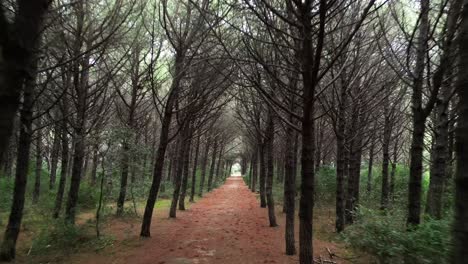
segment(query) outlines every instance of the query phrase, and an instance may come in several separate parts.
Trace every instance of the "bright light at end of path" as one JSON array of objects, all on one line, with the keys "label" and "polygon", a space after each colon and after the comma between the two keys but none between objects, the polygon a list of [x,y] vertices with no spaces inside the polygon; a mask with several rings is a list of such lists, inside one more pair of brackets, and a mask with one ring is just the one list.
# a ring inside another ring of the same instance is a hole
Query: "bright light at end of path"
[{"label": "bright light at end of path", "polygon": [[234,165],[233,163],[231,170],[231,175],[229,176],[234,177],[239,177],[243,176],[241,174],[241,165],[239,163],[235,163]]}]

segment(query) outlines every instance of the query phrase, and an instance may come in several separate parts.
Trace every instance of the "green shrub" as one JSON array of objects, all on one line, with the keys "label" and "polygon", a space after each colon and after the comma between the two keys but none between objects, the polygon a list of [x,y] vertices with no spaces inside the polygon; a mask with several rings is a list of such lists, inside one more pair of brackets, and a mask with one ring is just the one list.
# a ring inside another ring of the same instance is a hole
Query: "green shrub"
[{"label": "green shrub", "polygon": [[376,211],[364,208],[360,208],[356,223],[348,227],[345,231],[342,236],[344,240],[349,246],[370,254],[376,257],[380,263],[414,263],[412,264],[448,263],[447,257],[450,246],[450,223],[446,220],[439,220],[427,219],[417,228],[411,231],[406,230],[404,218],[403,214],[386,214],[380,211]]},{"label": "green shrub", "polygon": [[43,228],[33,242],[30,253],[34,255],[45,254],[56,251],[71,251],[75,252],[77,248],[90,248],[96,250],[101,249],[113,243],[113,237],[102,236],[98,239],[94,233],[89,231],[86,226],[77,226],[66,224],[62,220],[57,220],[53,225],[49,225]]}]

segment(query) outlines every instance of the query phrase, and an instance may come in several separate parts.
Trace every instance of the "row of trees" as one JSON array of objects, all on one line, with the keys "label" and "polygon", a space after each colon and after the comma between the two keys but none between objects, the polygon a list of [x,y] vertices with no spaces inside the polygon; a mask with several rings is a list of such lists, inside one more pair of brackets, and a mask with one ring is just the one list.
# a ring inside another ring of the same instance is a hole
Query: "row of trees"
[{"label": "row of trees", "polygon": [[[425,212],[434,219],[443,217],[442,201],[454,174],[456,183],[454,263],[463,263],[467,241],[466,178],[465,166],[467,125],[466,80],[466,45],[468,4],[466,0],[421,1],[417,3],[405,1],[292,0],[284,1],[147,1],[34,1],[20,0],[1,4],[0,12],[1,41],[0,112],[0,166],[7,175],[16,174],[12,206],[1,250],[1,259],[14,259],[16,242],[21,225],[31,148],[34,144],[36,169],[33,199],[39,201],[41,167],[45,158],[50,172],[49,188],[57,188],[54,217],[59,217],[67,194],[63,217],[69,225],[75,222],[80,185],[86,177],[94,185],[100,178],[102,190],[106,160],[118,160],[118,180],[117,215],[124,214],[130,176],[130,186],[151,177],[151,181],[140,233],[144,237],[150,236],[152,215],[158,195],[168,178],[174,185],[169,217],[176,217],[177,208],[184,210],[190,180],[190,200],[203,193],[205,185],[211,191],[217,178],[222,179],[236,158],[236,138],[241,137],[244,150],[240,154],[243,172],[251,175],[249,183],[254,192],[259,187],[261,207],[268,207],[269,226],[277,226],[273,190],[275,174],[284,185],[284,210],[286,214],[286,254],[296,254],[294,231],[297,193],[299,196],[299,263],[313,263],[313,219],[318,169],[326,164],[336,167],[336,230],[340,232],[353,223],[361,192],[361,164],[368,164],[366,191],[372,191],[373,164],[381,163],[381,210],[391,208],[394,195],[396,163],[408,163],[410,168],[407,195],[408,229],[417,228],[421,221],[423,199],[427,199]],[[427,197],[422,197],[422,179],[425,165],[430,169],[430,183]],[[197,187],[196,180],[198,168],[201,176]],[[235,119],[240,129],[230,127]]]},{"label": "row of trees", "polygon": [[228,90],[233,69],[223,58],[224,51],[211,34],[211,30],[217,26],[217,19],[206,20],[214,5],[209,1],[191,2],[89,1],[20,1],[1,4],[1,32],[9,32],[2,39],[2,62],[1,107],[1,167],[4,176],[16,175],[11,210],[1,249],[1,260],[14,259],[17,238],[20,231],[25,203],[28,169],[32,159],[36,165],[34,175],[33,204],[38,202],[41,195],[43,161],[51,178],[47,184],[56,194],[53,218],[59,218],[62,213],[67,224],[75,225],[80,188],[85,180],[94,189],[101,190],[97,219],[103,204],[103,188],[117,180],[118,195],[115,199],[117,217],[125,214],[125,202],[133,197],[133,187],[152,179],[142,225],[141,236],[149,236],[153,210],[162,182],[172,182],[173,190],[170,217],[176,217],[176,209],[185,210],[186,196],[193,202],[196,192],[201,197],[205,188],[209,191],[220,181],[224,179],[234,160],[231,154],[235,148],[233,141],[234,133],[229,130],[229,102],[232,96]]},{"label": "row of trees", "polygon": [[[382,3],[371,1],[293,1],[275,2],[261,1],[247,1],[234,7],[244,18],[233,30],[238,36],[238,49],[230,54],[242,74],[242,81],[237,84],[245,89],[238,95],[238,116],[245,129],[244,141],[247,147],[243,156],[251,166],[250,186],[254,192],[259,185],[261,207],[269,206],[270,226],[275,226],[274,203],[270,198],[273,169],[271,153],[274,146],[282,156],[276,166],[278,173],[284,174],[284,200],[286,216],[286,254],[295,254],[294,226],[296,173],[300,168],[300,181],[299,226],[300,263],[313,263],[312,233],[315,177],[322,165],[333,165],[336,169],[336,231],[340,232],[353,223],[360,196],[361,163],[368,163],[367,192],[372,190],[372,169],[377,158],[381,164],[381,210],[390,209],[395,196],[395,172],[398,163],[409,164],[407,220],[409,230],[416,228],[421,222],[423,200],[426,200],[425,214],[437,220],[444,216],[443,204],[453,176],[454,150],[463,151],[463,140],[453,130],[461,131],[465,128],[460,117],[464,108],[459,97],[466,85],[463,81],[466,75],[459,63],[465,43],[461,41],[464,33],[461,19],[466,9],[461,1],[422,1],[418,4],[405,1]],[[461,204],[456,203],[455,237],[454,263],[462,263],[464,230],[459,224],[465,214]],[[430,183],[426,198],[422,196],[423,174],[427,165],[430,175]],[[457,202],[462,196],[463,170],[457,169]],[[457,153],[457,166],[466,163],[458,158],[464,154]]]}]

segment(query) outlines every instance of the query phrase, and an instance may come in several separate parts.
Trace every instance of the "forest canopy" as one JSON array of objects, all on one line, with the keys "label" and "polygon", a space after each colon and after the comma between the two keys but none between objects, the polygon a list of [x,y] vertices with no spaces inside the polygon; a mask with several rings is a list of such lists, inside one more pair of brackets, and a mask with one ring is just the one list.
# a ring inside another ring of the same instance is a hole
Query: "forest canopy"
[{"label": "forest canopy", "polygon": [[[468,0],[300,0],[74,0],[5,0],[0,3],[0,227],[5,229],[0,248],[0,261],[30,260],[52,251],[59,255],[80,241],[102,248],[112,245],[109,227],[124,220],[137,224],[138,228],[130,231],[142,238],[158,236],[154,231],[161,221],[153,215],[161,210],[171,219],[185,217],[179,214],[204,201],[237,199],[241,192],[247,206],[255,196],[271,230],[282,229],[282,249],[276,249],[270,241],[264,242],[282,255],[299,256],[290,263],[342,263],[346,258],[327,249],[330,259],[325,261],[315,243],[323,240],[364,256],[359,263],[468,263],[468,22]],[[243,183],[230,176],[242,175]]]}]

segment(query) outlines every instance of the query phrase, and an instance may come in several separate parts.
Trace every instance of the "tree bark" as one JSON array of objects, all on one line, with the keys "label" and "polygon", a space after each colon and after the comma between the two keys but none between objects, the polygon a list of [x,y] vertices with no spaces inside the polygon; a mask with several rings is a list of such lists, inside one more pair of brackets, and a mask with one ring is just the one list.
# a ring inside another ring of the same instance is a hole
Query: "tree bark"
[{"label": "tree bark", "polygon": [[117,216],[119,216],[123,215],[124,211],[124,205],[126,197],[126,193],[128,180],[129,170],[129,163],[130,159],[129,154],[130,148],[129,144],[128,139],[124,139],[122,143],[123,147],[122,148],[122,163],[120,183],[120,189],[118,198],[117,203],[117,213],[116,211]]},{"label": "tree bark", "polygon": [[184,144],[185,148],[184,152],[184,156],[183,160],[184,160],[183,176],[181,190],[179,200],[179,210],[185,210],[185,201],[187,190],[188,180],[190,172],[191,149],[192,139],[191,128],[187,124],[187,128],[188,132],[187,132]]},{"label": "tree bark", "polygon": [[[32,198],[32,202],[33,204],[37,204],[39,200],[40,194],[41,185],[42,167],[43,160],[42,153],[42,132],[39,128],[36,132],[36,152],[35,173],[35,179],[33,193]],[[38,120],[37,128],[41,126],[41,123],[39,119]]]},{"label": "tree bark", "polygon": [[208,192],[210,192],[212,190],[213,178],[215,171],[216,160],[216,156],[218,149],[218,140],[216,137],[214,144],[212,152],[211,163],[211,164],[208,181]]},{"label": "tree bark", "polygon": [[56,175],[58,164],[58,160],[60,149],[60,135],[61,131],[58,122],[54,127],[54,137],[52,145],[51,156],[51,165],[50,174],[49,189],[53,189],[55,187],[56,179]]},{"label": "tree bark", "polygon": [[285,237],[286,255],[292,255],[296,254],[295,241],[295,233],[294,229],[295,223],[295,213],[296,179],[295,160],[297,151],[295,148],[294,139],[296,132],[292,128],[288,126],[286,130],[286,155],[284,164],[285,168],[284,195],[284,210],[286,214]]},{"label": "tree bark", "polygon": [[7,22],[5,12],[6,6],[0,9],[2,20],[0,27],[2,34],[0,38],[0,67],[2,70],[0,73],[0,157],[3,159],[8,148],[14,125],[14,120],[20,104],[21,93],[25,82],[30,82],[31,75],[35,71],[33,66],[37,51],[37,47],[42,29],[43,16],[47,12],[50,2],[49,0],[25,1],[17,1],[14,23]]},{"label": "tree bark", "polygon": [[[56,196],[53,218],[57,219],[59,216],[62,204],[64,194],[67,175],[68,171],[69,155],[68,136],[66,126],[66,120],[62,121],[61,134],[61,139],[62,155],[61,170],[59,183]],[[64,117],[66,112],[68,111],[64,111]]]},{"label": "tree bark", "polygon": [[23,92],[23,106],[21,110],[21,117],[20,136],[18,146],[17,162],[12,204],[7,226],[4,235],[3,241],[0,247],[0,261],[9,261],[15,258],[17,239],[20,231],[23,214],[23,210],[25,201],[25,196],[29,163],[32,132],[32,119],[33,97],[35,82],[35,76],[28,79]]},{"label": "tree bark", "polygon": [[267,169],[265,157],[266,148],[264,142],[260,142],[262,143],[259,143],[259,161],[260,165],[259,180],[260,202],[260,206],[261,208],[265,208],[267,207],[266,196],[266,179]]},{"label": "tree bark", "polygon": [[456,85],[456,89],[459,99],[457,125],[455,134],[456,138],[455,142],[455,147],[457,155],[455,181],[455,217],[453,227],[453,240],[452,263],[457,264],[465,264],[468,259],[468,250],[466,250],[468,245],[468,202],[468,167],[468,136],[468,46],[465,44],[468,43],[468,0],[464,0],[461,17],[460,32],[458,38],[458,53],[460,60],[458,72],[458,81]]},{"label": "tree bark", "polygon": [[201,169],[201,176],[199,190],[199,194],[198,192],[199,197],[201,197],[203,196],[203,192],[205,180],[206,172],[208,161],[210,145],[210,139],[209,137],[206,141],[205,146],[204,145],[205,149],[203,156],[202,164]]},{"label": "tree bark", "polygon": [[195,191],[196,177],[197,170],[198,166],[198,160],[200,145],[200,136],[198,136],[196,145],[194,161],[193,162],[193,169],[192,174],[191,189],[190,198],[189,202],[194,202]]},{"label": "tree bark", "polygon": [[268,208],[268,212],[270,227],[274,227],[278,226],[276,220],[275,209],[275,205],[273,195],[273,189],[274,167],[274,158],[273,154],[274,140],[275,129],[273,115],[273,110],[269,108],[269,115],[268,122],[266,130],[266,145],[265,143],[266,151],[266,165],[267,169],[266,182],[266,196]]},{"label": "tree bark", "polygon": [[169,131],[173,113],[173,107],[177,98],[178,91],[182,75],[184,58],[184,54],[176,53],[175,70],[175,77],[172,84],[165,107],[164,114],[161,124],[160,140],[153,172],[153,178],[149,194],[146,205],[141,228],[140,236],[145,237],[150,237],[150,230],[153,211],[157,197],[161,181],[163,170],[166,149],[169,142]]},{"label": "tree bark", "polygon": [[407,224],[410,226],[420,224],[422,173],[423,169],[422,167],[424,143],[425,123],[427,116],[422,105],[422,99],[425,64],[425,59],[428,46],[427,40],[429,29],[429,0],[421,0],[421,5],[418,42],[416,54],[414,79],[412,85],[413,91],[411,99],[412,109],[412,125],[413,129],[412,134],[412,139],[410,153],[410,172],[408,190],[408,211]]}]

